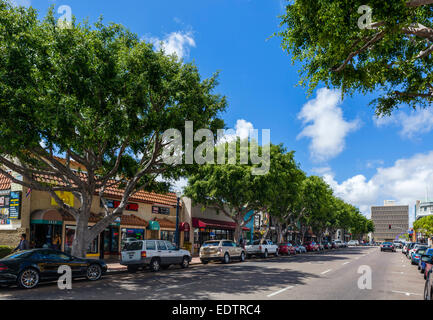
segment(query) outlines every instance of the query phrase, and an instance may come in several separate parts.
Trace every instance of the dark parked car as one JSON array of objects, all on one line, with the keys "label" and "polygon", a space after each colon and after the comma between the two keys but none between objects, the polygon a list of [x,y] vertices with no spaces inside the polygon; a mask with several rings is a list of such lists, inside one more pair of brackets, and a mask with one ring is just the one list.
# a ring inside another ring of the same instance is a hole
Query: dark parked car
[{"label": "dark parked car", "polygon": [[0,260],[0,284],[16,284],[22,288],[29,289],[36,287],[40,282],[57,280],[62,275],[58,273],[59,266],[66,265],[71,268],[73,278],[79,278],[84,277],[92,281],[99,280],[103,274],[107,271],[107,267],[104,261],[91,259],[83,259],[74,257],[66,253],[60,251],[49,249],[33,249],[14,253]]},{"label": "dark parked car", "polygon": [[396,252],[396,250],[394,244],[390,242],[383,242],[380,247],[380,250],[383,251],[387,251]]},{"label": "dark parked car", "polygon": [[322,243],[325,249],[332,249],[332,246],[330,242],[326,241],[322,242]]}]

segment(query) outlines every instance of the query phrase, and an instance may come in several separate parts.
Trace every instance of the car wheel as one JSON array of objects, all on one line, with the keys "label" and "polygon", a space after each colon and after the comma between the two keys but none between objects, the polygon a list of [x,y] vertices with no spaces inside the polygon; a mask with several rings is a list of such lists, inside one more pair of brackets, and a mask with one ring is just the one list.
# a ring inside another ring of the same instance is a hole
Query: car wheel
[{"label": "car wheel", "polygon": [[263,256],[265,259],[268,258],[268,252],[266,249],[263,255]]},{"label": "car wheel", "polygon": [[183,258],[181,265],[182,268],[188,268],[189,266],[189,257],[186,256],[184,257]]},{"label": "car wheel", "polygon": [[133,273],[137,272],[138,268],[137,266],[132,265],[128,265],[127,268],[128,272]]},{"label": "car wheel", "polygon": [[152,272],[158,272],[160,269],[161,268],[160,261],[158,258],[155,258],[151,260],[150,264],[150,268]]},{"label": "car wheel", "polygon": [[201,263],[203,264],[207,264],[210,262],[206,260],[201,260]]},{"label": "car wheel", "polygon": [[102,275],[102,269],[100,265],[98,264],[91,264],[87,269],[86,274],[86,278],[91,281],[95,281],[100,279]]},{"label": "car wheel", "polygon": [[224,265],[225,264],[228,264],[230,261],[230,257],[228,253],[225,253],[223,260]]},{"label": "car wheel", "polygon": [[39,282],[40,278],[39,273],[36,269],[32,268],[28,268],[20,272],[19,276],[18,277],[18,283],[19,287],[26,289],[31,289],[37,286]]},{"label": "car wheel", "polygon": [[240,256],[240,261],[243,262],[245,261],[245,254],[243,251]]}]

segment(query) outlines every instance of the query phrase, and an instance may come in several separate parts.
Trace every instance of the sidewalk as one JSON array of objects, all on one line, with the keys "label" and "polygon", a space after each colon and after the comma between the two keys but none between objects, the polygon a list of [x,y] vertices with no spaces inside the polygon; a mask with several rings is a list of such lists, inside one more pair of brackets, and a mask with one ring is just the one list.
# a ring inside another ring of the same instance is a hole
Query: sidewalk
[{"label": "sidewalk", "polygon": [[[107,265],[107,272],[113,272],[126,271],[127,269],[127,267],[123,265],[121,265],[119,261],[115,261],[111,260],[112,261],[105,261]],[[201,264],[201,262],[199,258],[197,257],[193,257],[190,263],[190,265]]]}]

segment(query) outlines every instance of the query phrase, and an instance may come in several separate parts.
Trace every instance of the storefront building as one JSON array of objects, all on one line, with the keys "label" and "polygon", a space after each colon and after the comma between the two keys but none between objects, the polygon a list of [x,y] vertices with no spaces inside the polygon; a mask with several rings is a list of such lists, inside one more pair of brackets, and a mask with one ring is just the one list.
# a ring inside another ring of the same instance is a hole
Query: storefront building
[{"label": "storefront building", "polygon": [[[16,247],[19,242],[21,234],[26,234],[32,248],[41,248],[46,247],[58,249],[67,252],[71,252],[76,226],[75,219],[67,213],[61,211],[56,203],[47,192],[37,191],[30,191],[26,188],[12,183],[5,176],[0,176],[0,245],[5,245]],[[159,194],[143,192],[137,192],[130,200],[122,216],[109,226],[89,245],[87,257],[101,258],[105,259],[118,257],[125,242],[134,239],[163,239],[173,241],[176,229],[176,216],[177,198],[174,193],[164,194]],[[93,199],[89,224],[89,229],[101,219],[104,211],[99,198],[96,194]],[[115,209],[120,203],[121,190],[107,190],[105,196],[109,208]],[[58,195],[67,203],[75,207],[80,207],[72,195],[65,192]],[[182,218],[182,203],[180,203],[179,214],[181,223],[180,227],[185,227]]]}]

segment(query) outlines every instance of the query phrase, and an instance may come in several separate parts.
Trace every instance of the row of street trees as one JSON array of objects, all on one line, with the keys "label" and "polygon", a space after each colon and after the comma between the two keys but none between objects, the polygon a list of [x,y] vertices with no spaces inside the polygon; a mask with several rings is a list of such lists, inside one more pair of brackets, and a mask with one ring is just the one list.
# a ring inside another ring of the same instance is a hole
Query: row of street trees
[{"label": "row of street trees", "polygon": [[[351,232],[354,238],[358,238],[367,233],[374,231],[373,223],[360,213],[358,209],[335,196],[331,188],[322,178],[315,176],[307,176],[299,167],[294,158],[294,151],[289,152],[281,145],[270,145],[270,172],[265,175],[255,175],[251,174],[254,165],[250,162],[246,164],[207,164],[197,167],[193,174],[189,176],[189,182],[185,194],[204,207],[213,208],[236,221],[235,241],[239,241],[242,228],[252,219],[253,215],[246,219],[247,213],[251,211],[260,211],[269,213],[278,234],[278,241],[282,241],[283,227],[299,231],[302,239],[310,228],[317,235],[318,239],[322,239],[325,233],[334,234],[338,228]],[[226,150],[236,147],[239,156],[241,141],[226,142]],[[250,145],[254,145],[255,141],[250,141]]]},{"label": "row of street trees", "polygon": [[418,233],[419,232],[421,233],[428,238],[433,237],[433,216],[425,216],[415,221],[413,225],[414,230]]}]

